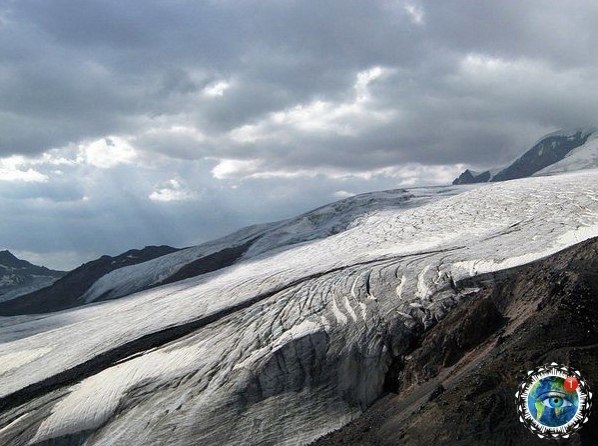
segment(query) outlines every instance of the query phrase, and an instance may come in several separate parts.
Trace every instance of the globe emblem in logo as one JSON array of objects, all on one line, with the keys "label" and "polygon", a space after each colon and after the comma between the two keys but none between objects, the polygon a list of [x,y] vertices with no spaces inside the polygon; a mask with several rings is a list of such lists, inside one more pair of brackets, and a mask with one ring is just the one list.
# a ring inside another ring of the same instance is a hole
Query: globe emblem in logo
[{"label": "globe emblem in logo", "polygon": [[567,366],[552,363],[537,368],[529,372],[527,377],[521,384],[516,394],[517,408],[520,420],[528,429],[542,438],[567,438],[588,421],[591,404],[592,393],[579,371]]},{"label": "globe emblem in logo", "polygon": [[551,375],[537,380],[532,386],[529,391],[527,401],[529,412],[535,420],[546,426],[555,427],[564,425],[570,421],[578,411],[579,405],[579,396],[575,390],[569,391],[565,389],[565,379],[559,376],[555,376]]}]

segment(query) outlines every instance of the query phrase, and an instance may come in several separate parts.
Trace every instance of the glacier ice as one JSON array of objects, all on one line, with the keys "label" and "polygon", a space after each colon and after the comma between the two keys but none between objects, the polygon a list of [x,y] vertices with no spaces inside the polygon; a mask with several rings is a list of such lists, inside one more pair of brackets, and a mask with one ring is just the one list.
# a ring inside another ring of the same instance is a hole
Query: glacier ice
[{"label": "glacier ice", "polygon": [[[354,419],[381,394],[390,360],[406,350],[410,337],[433,325],[466,295],[459,295],[453,283],[477,274],[509,268],[542,258],[587,238],[598,236],[598,170],[480,185],[413,207],[374,207],[342,228],[313,239],[273,245],[221,270],[132,294],[123,298],[43,316],[0,320],[0,444],[34,444],[53,439],[77,439],[89,445],[304,444]],[[146,262],[135,267],[155,268],[155,263]],[[347,218],[340,208],[338,218]],[[284,232],[284,222],[276,230]]]}]

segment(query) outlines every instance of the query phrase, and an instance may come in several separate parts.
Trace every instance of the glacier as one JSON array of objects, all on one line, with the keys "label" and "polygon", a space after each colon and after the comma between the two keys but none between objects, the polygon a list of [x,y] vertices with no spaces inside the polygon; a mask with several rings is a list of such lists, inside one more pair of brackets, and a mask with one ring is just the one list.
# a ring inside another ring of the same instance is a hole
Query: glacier
[{"label": "glacier", "polygon": [[[356,418],[381,395],[390,362],[406,352],[412,342],[470,294],[460,283],[471,276],[513,268],[539,259],[598,234],[598,169],[487,184],[418,190],[394,192],[386,203],[383,192],[322,209],[322,221],[295,219],[252,228],[211,245],[214,250],[260,236],[261,245],[252,245],[238,262],[210,273],[132,293],[117,299],[46,315],[0,318],[0,443],[7,445],[77,444],[94,445],[243,445],[306,444]],[[120,294],[143,287],[209,249],[203,246],[114,271],[93,286],[87,302],[107,291]]]},{"label": "glacier", "polygon": [[120,297],[155,286],[173,277],[186,266],[225,249],[242,247],[241,259],[246,259],[280,248],[285,249],[294,244],[322,238],[344,231],[361,215],[382,208],[413,208],[447,196],[454,195],[467,190],[467,186],[459,187],[423,187],[408,189],[399,189],[361,194],[326,205],[296,217],[280,221],[247,227],[219,239],[163,256],[147,262],[118,269],[104,276],[94,283],[87,292],[79,298],[84,303],[94,302],[102,299],[112,299]]}]

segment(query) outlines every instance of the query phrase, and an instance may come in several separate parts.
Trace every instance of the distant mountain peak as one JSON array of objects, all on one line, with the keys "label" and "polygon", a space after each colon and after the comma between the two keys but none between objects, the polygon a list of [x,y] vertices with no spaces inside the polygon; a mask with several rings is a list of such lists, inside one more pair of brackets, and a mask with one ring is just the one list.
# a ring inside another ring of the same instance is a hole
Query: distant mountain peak
[{"label": "distant mountain peak", "polygon": [[0,265],[14,267],[25,267],[29,265],[34,266],[29,262],[18,258],[8,250],[4,250],[0,251]]},{"label": "distant mountain peak", "polygon": [[25,260],[20,259],[7,249],[0,251],[0,302],[12,299],[50,285],[65,274],[64,272],[51,270],[45,267],[35,265]]},{"label": "distant mountain peak", "polygon": [[75,269],[65,274],[60,274],[59,281],[55,279],[44,287],[33,289],[14,298],[7,302],[2,302],[3,298],[0,294],[0,314],[7,315],[37,313],[56,311],[75,306],[79,304],[78,298],[98,279],[109,272],[120,268],[139,263],[177,251],[177,249],[166,245],[159,246],[147,246],[142,249],[132,249],[116,256],[103,255],[99,258],[86,263]]},{"label": "distant mountain peak", "polygon": [[[502,168],[477,172],[470,169],[465,170],[459,177],[454,180],[453,185],[503,181],[508,180],[529,177],[564,159],[574,150],[583,146],[589,141],[591,136],[598,134],[596,127],[587,126],[578,128],[558,130],[545,135],[536,142],[532,147],[510,164]],[[579,163],[575,165],[580,169],[598,166],[592,157],[587,157],[587,164]]]},{"label": "distant mountain peak", "polygon": [[490,180],[491,176],[490,171],[479,172],[468,169],[466,169],[458,178],[453,181],[453,184],[457,185],[458,184],[471,184],[475,183],[486,182]]}]

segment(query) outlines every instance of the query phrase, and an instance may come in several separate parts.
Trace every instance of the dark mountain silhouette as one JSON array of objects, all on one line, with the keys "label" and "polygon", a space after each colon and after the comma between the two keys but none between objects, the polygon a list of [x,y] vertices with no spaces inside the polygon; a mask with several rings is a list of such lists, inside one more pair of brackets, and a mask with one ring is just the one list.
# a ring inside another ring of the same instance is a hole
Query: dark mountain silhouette
[{"label": "dark mountain silhouette", "polygon": [[50,285],[55,281],[66,274],[65,272],[52,270],[42,266],[38,266],[16,257],[9,250],[4,250],[0,252],[0,301],[11,299],[16,297]]},{"label": "dark mountain silhouette", "polygon": [[105,255],[93,261],[84,264],[70,272],[50,286],[5,302],[0,303],[0,316],[6,316],[22,314],[36,314],[57,311],[77,306],[82,304],[79,299],[95,281],[104,275],[116,269],[140,263],[177,251],[177,249],[169,246],[148,246],[142,249],[133,249],[114,257]]},{"label": "dark mountain silhouette", "polygon": [[587,142],[589,137],[595,133],[595,129],[578,129],[570,131],[561,131],[552,133],[545,136],[519,158],[504,168],[476,172],[469,169],[465,170],[460,176],[453,181],[453,185],[503,181],[520,178],[528,177],[553,164],[564,159],[571,151],[583,145]]}]

